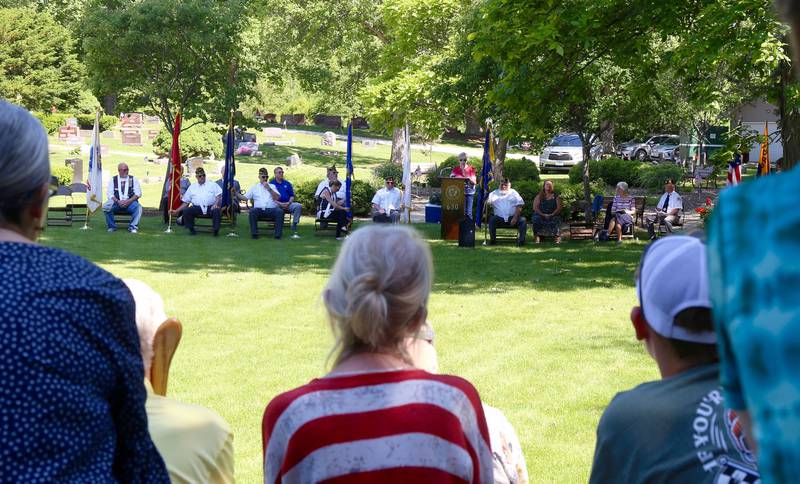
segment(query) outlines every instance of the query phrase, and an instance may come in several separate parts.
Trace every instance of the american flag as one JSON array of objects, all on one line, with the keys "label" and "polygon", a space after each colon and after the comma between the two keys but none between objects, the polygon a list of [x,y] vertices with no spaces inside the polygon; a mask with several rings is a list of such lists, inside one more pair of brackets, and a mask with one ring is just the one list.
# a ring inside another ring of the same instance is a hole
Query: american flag
[{"label": "american flag", "polygon": [[734,159],[728,164],[727,181],[728,186],[733,186],[738,185],[741,181],[741,155],[737,154]]}]

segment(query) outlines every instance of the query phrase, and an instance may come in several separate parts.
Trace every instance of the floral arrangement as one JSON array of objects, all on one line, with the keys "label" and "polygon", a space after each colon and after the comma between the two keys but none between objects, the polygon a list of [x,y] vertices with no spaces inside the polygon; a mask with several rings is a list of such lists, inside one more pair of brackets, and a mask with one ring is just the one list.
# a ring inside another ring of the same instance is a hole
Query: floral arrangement
[{"label": "floral arrangement", "polygon": [[712,214],[714,209],[714,205],[710,197],[706,198],[705,206],[695,208],[695,212],[699,214],[699,215],[704,226],[707,220]]}]

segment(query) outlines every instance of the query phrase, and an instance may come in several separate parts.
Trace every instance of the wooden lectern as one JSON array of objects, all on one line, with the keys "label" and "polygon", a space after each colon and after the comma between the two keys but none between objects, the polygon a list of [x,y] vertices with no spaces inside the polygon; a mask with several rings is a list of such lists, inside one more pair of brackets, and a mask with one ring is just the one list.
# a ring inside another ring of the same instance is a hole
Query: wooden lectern
[{"label": "wooden lectern", "polygon": [[458,240],[459,236],[459,224],[465,217],[464,211],[465,193],[465,182],[463,178],[440,177],[442,193],[441,236],[443,240]]}]

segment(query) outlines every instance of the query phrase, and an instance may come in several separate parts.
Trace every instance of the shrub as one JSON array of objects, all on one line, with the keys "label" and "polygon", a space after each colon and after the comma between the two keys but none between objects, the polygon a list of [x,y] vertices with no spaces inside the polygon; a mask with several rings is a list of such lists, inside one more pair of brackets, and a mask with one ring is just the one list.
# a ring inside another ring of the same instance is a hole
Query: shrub
[{"label": "shrub", "polygon": [[[443,169],[447,168],[446,174],[459,164],[457,155],[453,155],[444,160],[443,162],[435,166],[428,178],[428,186],[437,188],[441,187],[441,183],[439,179],[439,174]],[[468,164],[474,168],[477,174],[479,174],[482,166],[482,160],[475,157],[468,157]]]},{"label": "shrub", "polygon": [[[575,207],[575,202],[584,198],[583,189],[583,183],[572,184],[556,183],[554,186],[554,191],[561,199],[563,208],[562,215],[562,220],[571,220],[573,215],[576,215],[572,211]],[[596,195],[603,195],[605,186],[601,179],[590,183],[590,191],[592,199]]]},{"label": "shrub", "polygon": [[403,172],[403,168],[401,164],[389,162],[385,162],[374,169],[375,177],[382,182],[388,177],[392,176],[396,182],[396,186],[400,187],[404,189],[406,187],[401,187]]},{"label": "shrub", "polygon": [[[635,160],[625,160],[618,158],[606,158],[608,159],[596,160],[591,161],[589,170],[590,182],[601,179],[606,183],[613,186],[620,181],[625,181],[631,186],[638,186],[639,182],[638,176],[641,163]],[[570,183],[582,183],[583,166],[583,162],[579,162],[570,169],[569,176]]]},{"label": "shrub", "polygon": [[[357,216],[363,216],[368,215],[371,211],[371,203],[376,191],[375,187],[363,180],[353,180],[351,188],[351,197],[353,213]],[[314,194],[318,185],[320,180],[308,180],[299,184],[295,188],[295,196],[299,203],[301,203],[304,213],[314,215],[316,211],[316,202],[314,198]],[[341,191],[345,189],[343,179]]]},{"label": "shrub", "polygon": [[41,122],[48,134],[53,134],[57,132],[59,127],[63,126],[68,114],[58,113],[53,114],[41,112],[33,112],[32,114]]},{"label": "shrub", "polygon": [[[184,158],[189,157],[209,157],[212,155],[219,157],[223,154],[222,135],[214,129],[214,125],[206,123],[199,123],[187,130],[182,132],[180,136],[180,145],[181,153]],[[152,143],[154,151],[159,156],[168,156],[172,145],[172,134],[163,126],[161,130]],[[189,125],[193,123],[190,121],[185,124]]]},{"label": "shrub", "polygon": [[72,184],[73,170],[70,166],[59,166],[51,169],[51,175],[57,178],[59,185],[68,185]]},{"label": "shrub", "polygon": [[[77,114],[75,116],[81,129],[94,129],[95,114]],[[114,127],[119,121],[118,117],[113,116],[101,115],[99,125],[100,132],[106,131]]]},{"label": "shrub", "polygon": [[535,163],[525,158],[520,159],[505,159],[503,171],[505,177],[509,178],[512,182],[512,186],[518,185],[520,182],[527,181],[539,182],[540,178],[539,171]]},{"label": "shrub", "polygon": [[658,165],[644,165],[640,167],[639,176],[639,180],[640,186],[650,189],[655,190],[662,188],[666,179],[672,178],[678,184],[683,176],[683,170],[680,166],[673,164],[660,164]]}]

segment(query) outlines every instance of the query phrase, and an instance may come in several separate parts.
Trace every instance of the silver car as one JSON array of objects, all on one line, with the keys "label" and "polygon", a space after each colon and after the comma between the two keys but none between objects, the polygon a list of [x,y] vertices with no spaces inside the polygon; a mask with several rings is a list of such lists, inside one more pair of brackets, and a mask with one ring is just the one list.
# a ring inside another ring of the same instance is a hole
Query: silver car
[{"label": "silver car", "polygon": [[[539,157],[539,168],[541,173],[546,173],[550,171],[557,171],[568,172],[571,167],[583,160],[583,147],[579,136],[574,133],[562,133],[554,137],[545,147]],[[599,145],[593,145],[590,151],[591,159],[597,159],[602,155],[602,151]]]},{"label": "silver car", "polygon": [[671,137],[653,146],[651,152],[651,157],[654,161],[665,162],[674,162],[679,159],[680,138],[677,136]]},{"label": "silver car", "polygon": [[618,154],[625,159],[636,159],[640,161],[645,161],[653,157],[653,146],[670,141],[674,139],[679,139],[678,135],[662,134],[654,134],[643,139],[633,139],[619,145],[618,150]]}]

